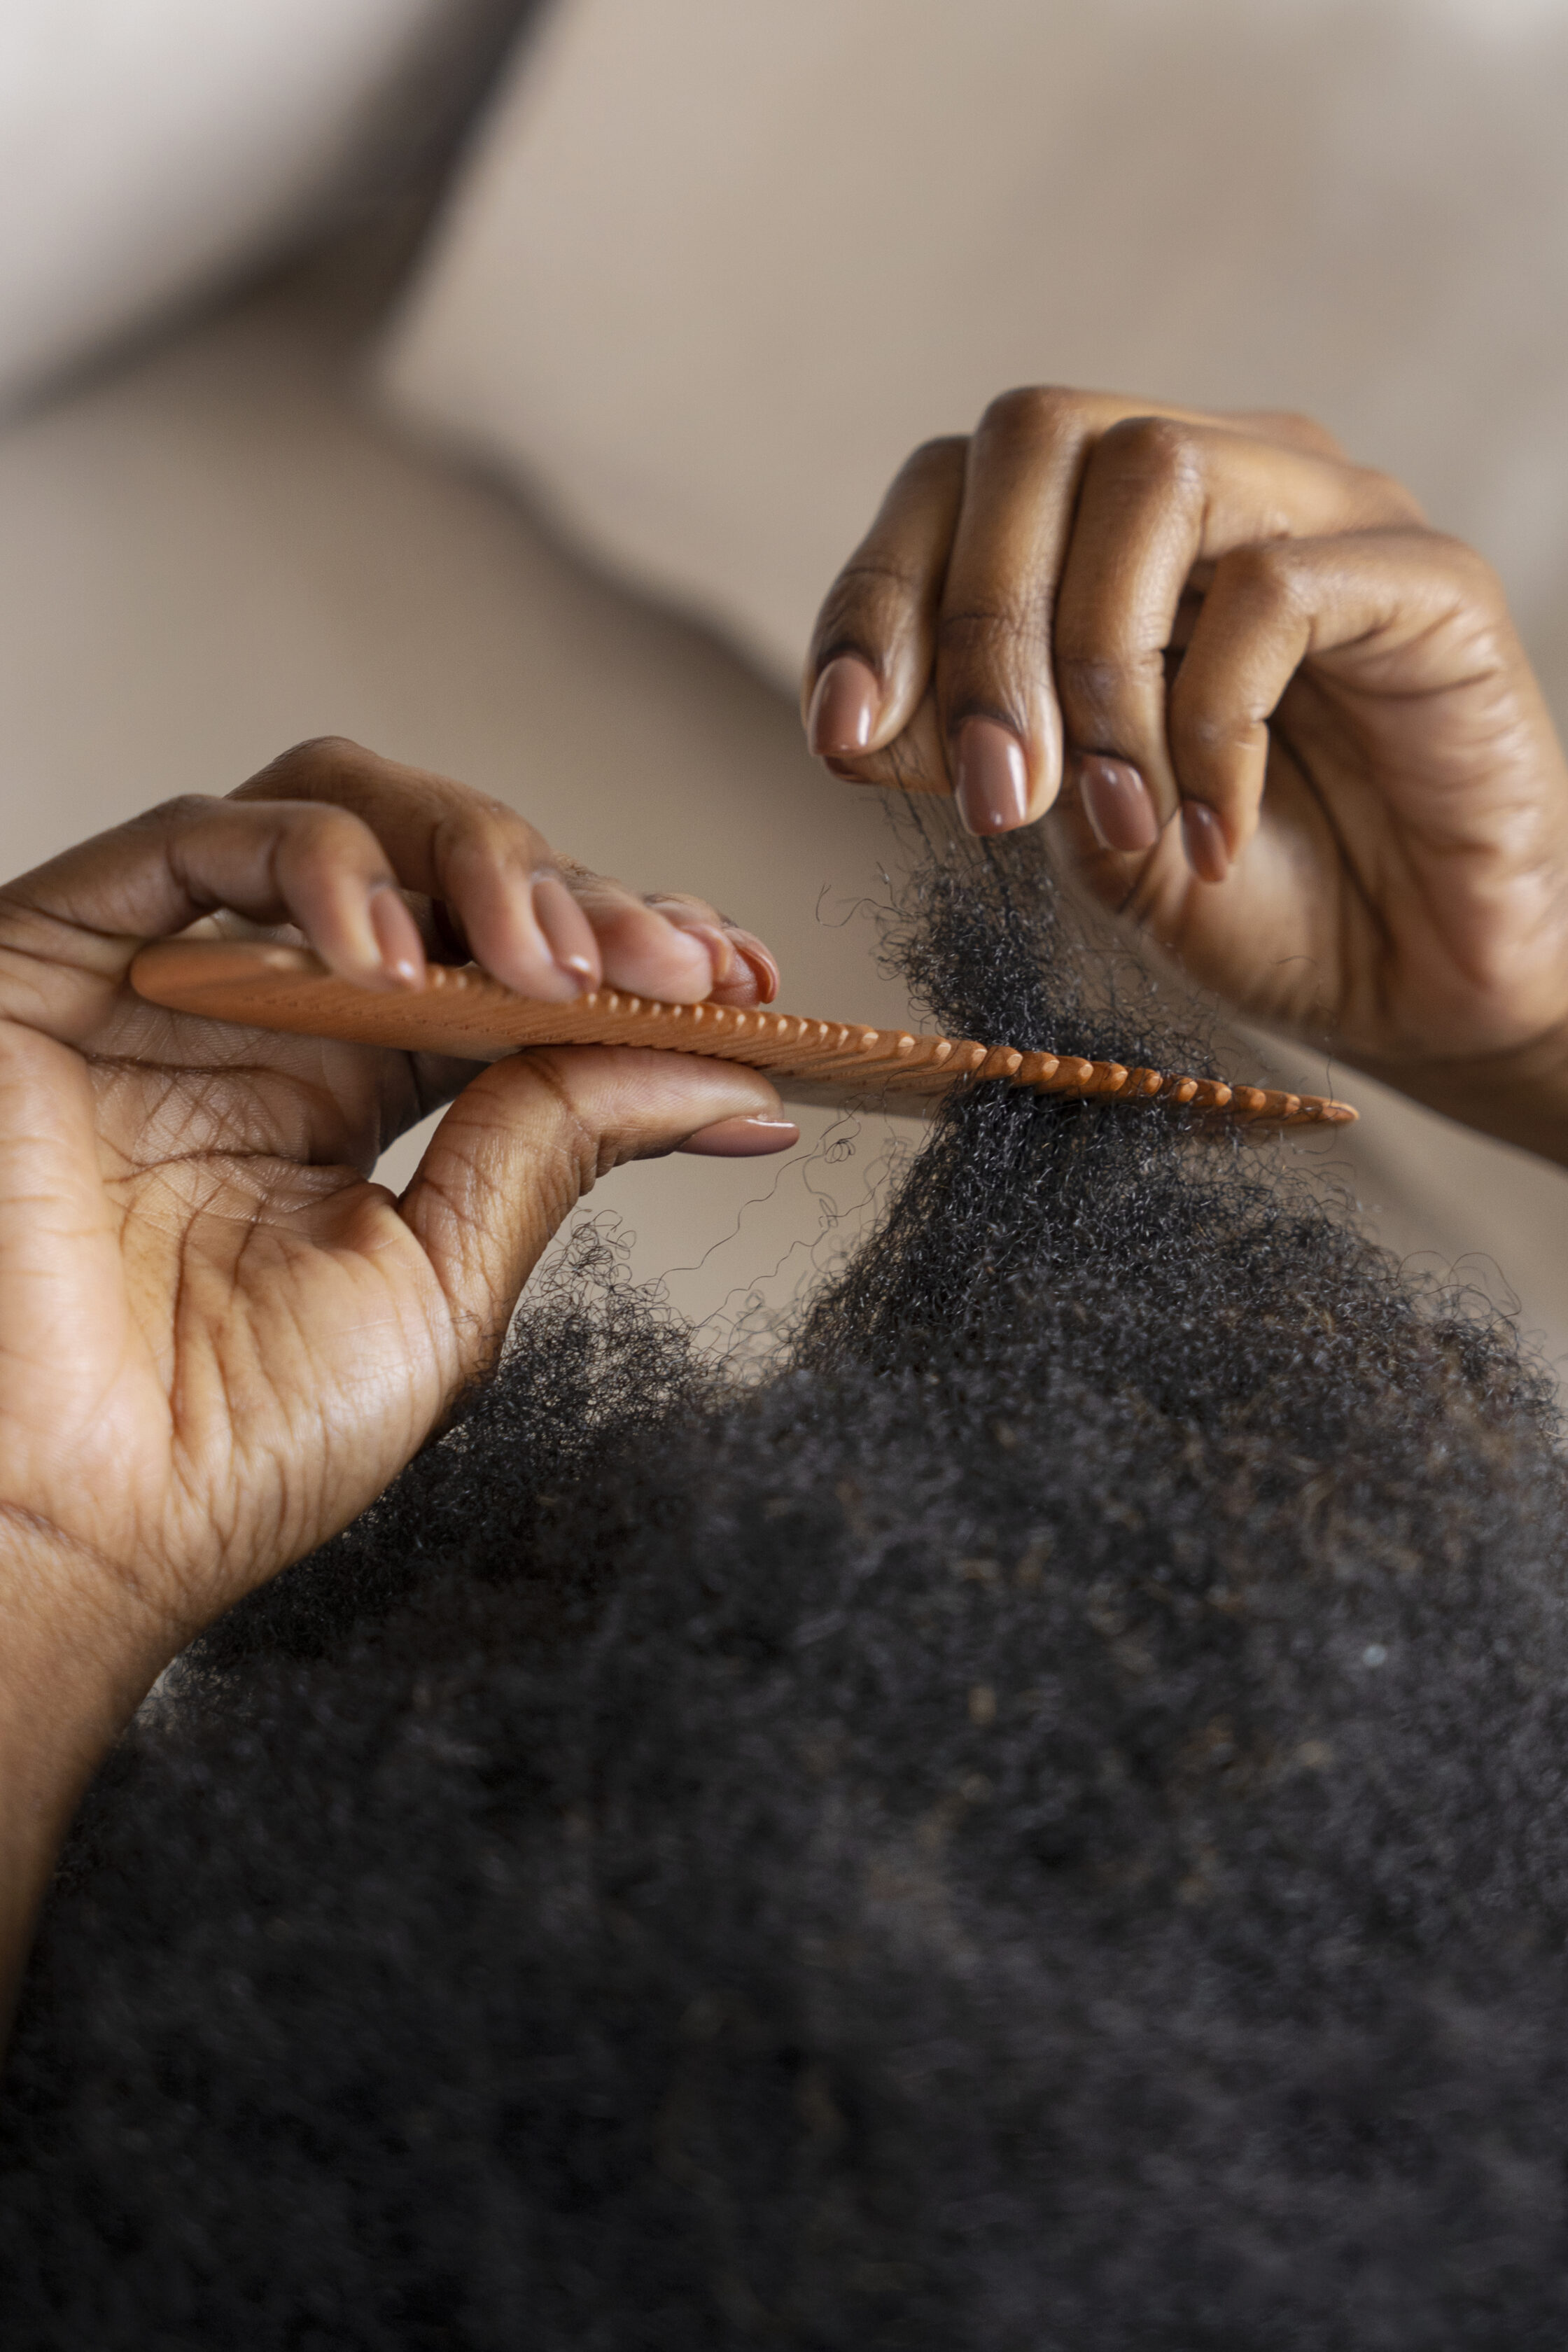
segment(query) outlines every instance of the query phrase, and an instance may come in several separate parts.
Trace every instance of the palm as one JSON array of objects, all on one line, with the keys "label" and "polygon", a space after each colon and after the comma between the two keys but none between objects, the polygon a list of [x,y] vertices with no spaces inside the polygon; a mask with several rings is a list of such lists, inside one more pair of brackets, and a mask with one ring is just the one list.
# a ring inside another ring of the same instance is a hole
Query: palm
[{"label": "palm", "polygon": [[[437,1081],[405,1056],[298,1042],[150,1014],[106,991],[101,1017],[80,1040],[92,1058],[56,1045],[61,1109],[95,1136],[98,1166],[79,1165],[63,1205],[58,1151],[41,1141],[34,1167],[14,1164],[12,1279],[0,1276],[0,1318],[16,1339],[0,1369],[7,1489],[26,1492],[70,1539],[131,1570],[158,1560],[163,1608],[198,1617],[248,1581],[256,1559],[293,1557],[353,1516],[406,1458],[449,1394],[458,1357],[449,1309],[425,1252],[386,1193],[365,1180],[382,1142],[416,1115]],[[51,1304],[44,1318],[30,1310],[40,1289]]]}]

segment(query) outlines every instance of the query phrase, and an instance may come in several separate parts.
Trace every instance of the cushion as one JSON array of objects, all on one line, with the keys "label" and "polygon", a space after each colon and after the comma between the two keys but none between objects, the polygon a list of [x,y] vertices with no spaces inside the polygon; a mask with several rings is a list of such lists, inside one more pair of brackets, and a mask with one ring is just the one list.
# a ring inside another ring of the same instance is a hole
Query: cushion
[{"label": "cushion", "polygon": [[472,77],[519,10],[516,0],[8,0],[0,14],[0,402],[14,401],[46,377],[224,276],[297,237],[427,150],[466,100]]},{"label": "cushion", "polygon": [[526,481],[598,561],[713,620],[781,678],[795,677],[816,603],[903,454],[926,435],[970,427],[988,395],[1016,382],[1068,382],[1214,405],[1285,404],[1316,411],[1360,457],[1405,476],[1444,526],[1474,540],[1499,563],[1547,677],[1568,682],[1568,17],[1542,0],[968,0],[963,7],[912,7],[908,0],[566,0],[518,65],[449,205],[387,353],[384,380],[401,413]]}]

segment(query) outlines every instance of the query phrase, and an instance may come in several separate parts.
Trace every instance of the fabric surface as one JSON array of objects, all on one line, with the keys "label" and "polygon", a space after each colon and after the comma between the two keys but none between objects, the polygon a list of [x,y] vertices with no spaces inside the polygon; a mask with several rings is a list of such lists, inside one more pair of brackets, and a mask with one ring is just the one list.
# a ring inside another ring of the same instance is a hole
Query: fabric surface
[{"label": "fabric surface", "polygon": [[9,0],[0,11],[0,404],[12,401],[57,371],[319,225],[346,203],[383,188],[448,135],[523,0]]},{"label": "fabric surface", "polygon": [[929,434],[969,429],[987,397],[1016,382],[1068,382],[1209,405],[1285,405],[1316,411],[1357,457],[1405,477],[1436,519],[1497,561],[1560,708],[1568,695],[1568,175],[1560,130],[1568,87],[1568,16],[1537,0],[972,0],[963,8],[910,7],[906,0],[802,0],[736,8],[730,0],[567,0],[520,58],[389,351],[385,382],[401,412],[527,480],[597,558],[701,613],[792,685],[816,603],[904,454]]}]

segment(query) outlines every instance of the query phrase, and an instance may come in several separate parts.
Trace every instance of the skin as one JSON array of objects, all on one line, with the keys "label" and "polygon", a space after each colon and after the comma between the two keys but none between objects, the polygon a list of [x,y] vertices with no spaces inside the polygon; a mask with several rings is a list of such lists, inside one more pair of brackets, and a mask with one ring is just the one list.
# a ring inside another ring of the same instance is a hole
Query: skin
[{"label": "skin", "polygon": [[1400,485],[1349,461],[1322,428],[1294,416],[1207,415],[1109,394],[1022,389],[994,401],[973,436],[927,444],[909,459],[823,606],[804,684],[812,747],[849,780],[940,793],[965,786],[965,745],[1002,743],[1022,782],[1016,811],[978,810],[980,831],[1047,819],[1090,890],[1246,1016],[1330,1051],[1457,1118],[1568,1165],[1568,778],[1559,740],[1491,571],[1472,551],[1431,530]]},{"label": "skin", "polygon": [[[643,896],[563,861],[509,808],[342,743],[301,746],[226,800],[182,800],[86,844],[0,891],[0,2000],[8,2004],[55,1853],[85,1782],[162,1668],[223,1609],[353,1519],[493,1365],[521,1286],[551,1236],[599,1175],[746,1120],[781,1121],[777,1095],[758,1074],[706,1059],[618,1049],[540,1050],[486,1067],[284,1037],[166,1014],[141,1003],[125,980],[137,947],[224,908],[262,925],[292,924],[335,971],[376,987],[418,985],[427,941],[458,935],[489,971],[529,994],[573,995],[597,981],[676,1001],[757,1002],[774,986],[768,951],[697,898]],[[370,1179],[384,1147],[436,1105],[452,1103],[402,1199]]]}]

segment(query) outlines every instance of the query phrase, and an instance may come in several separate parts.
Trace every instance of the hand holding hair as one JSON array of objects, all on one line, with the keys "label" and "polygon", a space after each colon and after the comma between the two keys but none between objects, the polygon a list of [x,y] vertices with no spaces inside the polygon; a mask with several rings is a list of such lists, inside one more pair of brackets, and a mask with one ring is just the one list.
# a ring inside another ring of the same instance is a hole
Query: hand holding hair
[{"label": "hand holding hair", "polygon": [[1248,1017],[1305,1038],[1469,1124],[1568,1162],[1568,769],[1495,574],[1472,551],[1429,529],[1409,494],[1385,476],[1351,464],[1321,428],[1295,416],[1212,415],[1093,393],[1023,389],[994,401],[973,436],[929,443],[910,457],[824,604],[805,676],[804,702],[812,748],[847,780],[955,793],[972,831],[1001,834],[1047,814],[1092,891]]},{"label": "hand holding hair", "polygon": [[[682,1055],[561,1048],[492,1066],[216,1026],[147,1006],[126,980],[138,949],[224,908],[261,925],[291,924],[335,974],[393,992],[423,982],[426,929],[445,929],[515,991],[555,1002],[603,982],[681,1000],[755,1003],[775,986],[768,951],[693,898],[648,899],[559,860],[514,812],[445,781],[331,741],[293,751],[228,800],[178,800],[73,850],[0,891],[0,2019],[59,1832],[89,1771],[165,1663],[231,1602],[354,1518],[495,1360],[522,1284],[552,1234],[596,1177],[626,1160],[682,1147],[792,1142],[771,1083],[755,1071]],[[456,1097],[402,1199],[371,1180],[379,1153],[399,1132]]]}]

